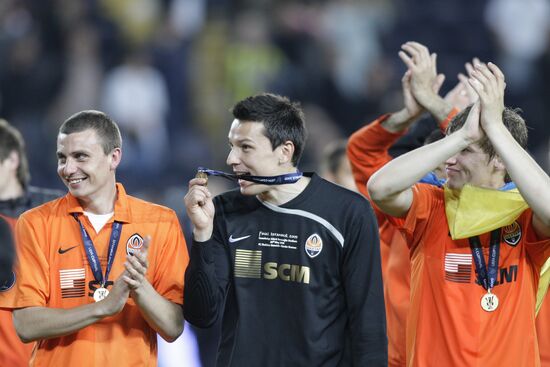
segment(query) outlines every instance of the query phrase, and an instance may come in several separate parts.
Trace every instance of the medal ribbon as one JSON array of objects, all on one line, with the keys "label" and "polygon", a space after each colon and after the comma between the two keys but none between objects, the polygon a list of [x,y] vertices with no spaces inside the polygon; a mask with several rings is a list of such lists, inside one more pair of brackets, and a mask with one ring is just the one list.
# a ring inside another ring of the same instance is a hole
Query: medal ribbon
[{"label": "medal ribbon", "polygon": [[296,182],[303,176],[302,172],[298,170],[297,172],[293,173],[275,176],[263,176],[243,175],[239,175],[216,170],[213,170],[202,167],[198,167],[197,171],[205,173],[208,175],[216,176],[220,176],[228,179],[235,180],[240,179],[257,183],[262,184],[270,185],[291,184]]},{"label": "medal ribbon", "polygon": [[496,283],[498,271],[500,240],[501,230],[499,228],[492,231],[490,237],[490,243],[488,263],[488,268],[485,262],[482,249],[481,242],[478,236],[470,237],[469,240],[470,245],[473,256],[475,266],[478,276],[478,280],[484,288],[490,292]]},{"label": "medal ribbon", "polygon": [[108,279],[117,249],[120,238],[122,226],[122,222],[114,221],[109,242],[108,257],[106,270],[104,277],[102,271],[100,262],[94,245],[88,233],[79,219],[76,213],[72,215],[79,224],[86,255],[95,279],[103,287]]}]

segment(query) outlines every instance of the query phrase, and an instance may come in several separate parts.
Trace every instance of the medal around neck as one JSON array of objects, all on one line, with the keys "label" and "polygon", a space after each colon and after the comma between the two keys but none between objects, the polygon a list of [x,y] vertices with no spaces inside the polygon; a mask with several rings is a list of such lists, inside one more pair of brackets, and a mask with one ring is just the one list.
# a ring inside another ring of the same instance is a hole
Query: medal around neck
[{"label": "medal around neck", "polygon": [[491,312],[495,311],[498,307],[499,303],[498,297],[489,290],[487,293],[482,296],[481,301],[481,306],[483,310],[487,312]]},{"label": "medal around neck", "polygon": [[98,288],[94,291],[93,296],[95,302],[98,302],[104,299],[108,296],[109,292],[106,288],[102,287],[101,287],[99,288]]}]

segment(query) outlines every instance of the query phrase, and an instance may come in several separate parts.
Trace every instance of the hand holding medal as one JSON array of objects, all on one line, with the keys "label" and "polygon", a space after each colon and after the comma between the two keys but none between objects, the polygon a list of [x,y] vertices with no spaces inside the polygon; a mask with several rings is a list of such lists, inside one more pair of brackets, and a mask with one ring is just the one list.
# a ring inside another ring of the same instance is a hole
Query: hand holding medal
[{"label": "hand holding medal", "polygon": [[204,186],[207,186],[208,182],[208,174],[204,171],[199,168],[196,173],[195,178],[199,179],[203,179],[206,180]]}]

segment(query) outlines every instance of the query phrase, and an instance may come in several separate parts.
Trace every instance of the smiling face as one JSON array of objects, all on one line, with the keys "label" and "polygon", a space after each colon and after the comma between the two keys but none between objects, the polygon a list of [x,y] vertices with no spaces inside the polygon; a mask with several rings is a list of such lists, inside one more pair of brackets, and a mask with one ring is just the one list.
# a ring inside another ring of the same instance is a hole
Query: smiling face
[{"label": "smiling face", "polygon": [[471,145],[449,159],[445,163],[445,169],[447,176],[447,185],[452,189],[462,189],[465,184],[469,184],[475,186],[489,188],[498,188],[504,185],[504,181],[505,169],[499,161],[497,157],[489,158],[489,154],[483,151],[481,147],[477,143]]},{"label": "smiling face", "polygon": [[[284,143],[273,150],[269,139],[264,134],[264,128],[263,123],[242,121],[235,119],[232,124],[228,135],[230,150],[226,163],[232,167],[234,173],[239,174],[247,174],[257,176],[274,176],[296,171],[291,162],[293,150],[293,146],[291,142]],[[245,195],[256,195],[268,191],[270,186],[243,180],[239,180],[240,192]]]},{"label": "smiling face", "polygon": [[116,148],[107,154],[103,151],[102,143],[94,129],[88,129],[83,131],[67,134],[59,133],[57,141],[58,174],[73,196],[83,203],[88,203],[102,197],[112,191],[115,185],[115,171],[121,159],[121,152],[120,148]]}]

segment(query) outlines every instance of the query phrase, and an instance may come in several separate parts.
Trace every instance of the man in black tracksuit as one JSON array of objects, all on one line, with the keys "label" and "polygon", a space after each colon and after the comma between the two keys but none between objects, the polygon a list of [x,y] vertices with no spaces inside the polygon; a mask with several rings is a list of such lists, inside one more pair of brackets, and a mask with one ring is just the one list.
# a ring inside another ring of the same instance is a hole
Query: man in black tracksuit
[{"label": "man in black tracksuit", "polygon": [[194,226],[191,254],[185,281],[185,318],[198,327],[208,327],[222,317],[222,334],[218,354],[217,366],[387,366],[387,344],[377,224],[371,207],[363,197],[324,180],[315,174],[301,174],[296,168],[305,140],[303,115],[299,107],[284,97],[268,94],[263,94],[242,100],[233,109],[234,119],[229,134],[230,151],[227,161],[239,178],[240,190],[231,191],[212,199],[204,178],[192,179],[185,200],[188,214]]}]

